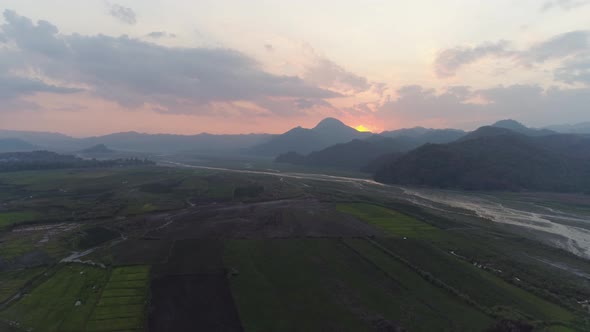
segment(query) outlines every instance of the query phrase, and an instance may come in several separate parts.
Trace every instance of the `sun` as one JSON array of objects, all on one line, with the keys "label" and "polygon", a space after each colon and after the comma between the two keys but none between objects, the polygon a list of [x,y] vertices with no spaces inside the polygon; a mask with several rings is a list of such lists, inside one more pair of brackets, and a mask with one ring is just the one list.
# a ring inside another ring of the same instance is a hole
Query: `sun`
[{"label": "sun", "polygon": [[358,125],[355,129],[360,132],[368,132],[371,130],[369,129],[363,125]]}]

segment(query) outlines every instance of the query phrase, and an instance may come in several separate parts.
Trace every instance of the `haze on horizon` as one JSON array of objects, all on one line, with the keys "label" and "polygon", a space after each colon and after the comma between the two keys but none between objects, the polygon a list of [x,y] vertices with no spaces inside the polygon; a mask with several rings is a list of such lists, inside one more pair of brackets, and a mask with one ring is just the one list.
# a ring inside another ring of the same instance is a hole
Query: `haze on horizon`
[{"label": "haze on horizon", "polygon": [[433,0],[405,1],[260,1],[193,1],[118,0],[56,1],[4,0],[0,8],[0,128],[60,132],[80,137],[122,131],[157,133],[281,133],[295,126],[312,127],[324,117],[336,117],[351,126],[375,131],[416,126],[470,129],[509,117],[535,127],[589,121],[590,81],[590,0],[500,0],[492,2],[457,1],[442,3]]}]

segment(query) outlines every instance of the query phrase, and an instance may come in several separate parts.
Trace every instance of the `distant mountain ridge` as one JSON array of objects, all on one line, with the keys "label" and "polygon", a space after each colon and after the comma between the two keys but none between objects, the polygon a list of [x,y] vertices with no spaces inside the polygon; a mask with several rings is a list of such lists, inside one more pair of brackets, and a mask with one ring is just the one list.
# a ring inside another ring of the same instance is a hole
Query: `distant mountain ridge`
[{"label": "distant mountain ridge", "polygon": [[396,138],[394,137],[402,137],[419,138],[423,141],[427,141],[444,143],[453,141],[465,135],[466,131],[455,129],[446,128],[448,129],[436,129],[420,127],[416,127],[412,128],[406,128],[395,130],[389,131],[385,131],[379,134],[380,136]]},{"label": "distant mountain ridge", "polygon": [[86,168],[122,166],[152,165],[156,164],[150,160],[133,158],[121,159],[100,160],[92,159],[84,159],[71,155],[60,154],[48,151],[40,150],[41,151],[23,152],[16,152],[0,153],[0,172],[7,172],[29,170],[66,169],[67,168]]},{"label": "distant mountain ridge", "polygon": [[235,150],[246,149],[264,142],[274,135],[267,134],[248,134],[226,135],[201,134],[193,135],[158,134],[149,134],[134,132],[124,132],[84,138],[77,138],[55,133],[4,130],[0,130],[0,138],[15,138],[24,140],[40,148],[60,152],[71,152],[78,151],[100,144],[104,144],[114,149],[122,151],[169,153],[198,150],[203,151]]},{"label": "distant mountain ridge", "polygon": [[[455,129],[433,129],[418,127],[393,130],[375,134],[357,131],[334,118],[326,118],[310,129],[296,127],[282,134],[253,134],[215,135],[206,133],[193,135],[149,134],[134,132],[124,132],[92,137],[76,138],[57,133],[5,130],[0,130],[0,151],[8,152],[15,151],[48,150],[65,153],[75,153],[96,145],[103,144],[111,149],[121,152],[158,153],[174,153],[193,152],[204,153],[249,154],[261,156],[277,156],[291,151],[303,155],[314,154],[307,161],[311,164],[334,164],[338,160],[337,155],[342,153],[340,165],[345,167],[358,166],[359,162],[354,161],[351,156],[357,154],[359,159],[370,158],[379,153],[396,153],[408,151],[426,143],[448,143],[457,140],[471,139],[475,135],[483,135],[482,130],[471,133]],[[529,128],[513,120],[501,120],[490,126],[486,135],[499,134],[501,129],[509,130],[531,136],[540,136],[555,135],[556,131],[548,129],[537,129]],[[564,131],[585,132],[590,123],[576,125],[548,127]],[[374,146],[356,142],[352,144],[352,140],[361,140],[378,145]],[[329,158],[321,157],[322,152],[335,157],[334,161]],[[395,139],[387,144],[384,138]],[[337,144],[341,146],[328,149]]]},{"label": "distant mountain ridge", "polygon": [[309,129],[298,127],[292,129],[283,134],[275,136],[267,142],[254,147],[250,151],[255,154],[269,156],[276,156],[288,152],[295,152],[300,154],[304,154],[323,149],[335,144],[348,142],[354,139],[360,139],[368,137],[373,134],[366,132],[360,132],[336,119],[332,118],[326,118],[320,122],[313,128]]},{"label": "distant mountain ridge", "polygon": [[279,155],[276,159],[277,162],[295,164],[316,167],[328,167],[358,171],[365,168],[374,160],[386,154],[394,154],[398,155],[416,148],[426,143],[446,143],[457,139],[466,133],[458,130],[441,129],[412,128],[391,132],[386,132],[376,135],[372,135],[362,140],[357,139],[344,143],[337,144],[318,151],[314,151],[306,155],[299,154],[292,151],[288,153]]},{"label": "distant mountain ridge", "polygon": [[[457,140],[460,141],[466,141],[480,138],[485,137],[491,137],[498,136],[515,134],[516,132],[510,129],[505,128],[501,127],[489,126],[483,126],[472,132],[468,133],[462,137]],[[521,134],[524,135],[526,134]]]},{"label": "distant mountain ridge", "polygon": [[25,141],[21,139],[15,138],[0,138],[0,153],[7,152],[27,152],[36,150],[40,149],[38,147]]},{"label": "distant mountain ridge", "polygon": [[491,125],[491,127],[494,127],[508,129],[518,133],[524,134],[530,136],[539,136],[557,134],[553,131],[548,129],[540,129],[530,128],[517,121],[510,119],[501,120]]},{"label": "distant mountain ridge", "polygon": [[582,123],[575,124],[555,125],[546,127],[546,129],[561,133],[580,134],[590,134],[590,122],[584,122]]},{"label": "distant mountain ridge", "polygon": [[80,153],[93,154],[110,154],[116,152],[105,145],[103,144],[98,144],[83,150],[79,152],[82,152]]},{"label": "distant mountain ridge", "polygon": [[62,150],[75,150],[81,148],[77,139],[60,133],[42,132],[26,131],[12,130],[0,130],[0,139],[17,139],[22,140],[40,149],[46,149],[48,148]]},{"label": "distant mountain ridge", "polygon": [[236,150],[245,149],[265,141],[273,135],[266,134],[249,134],[227,135],[200,134],[194,135],[152,134],[146,134],[134,132],[124,132],[83,139],[86,145],[104,144],[114,149],[124,151],[149,152],[171,152],[204,151]]},{"label": "distant mountain ridge", "polygon": [[505,128],[485,126],[454,142],[446,144],[427,144],[404,155],[383,164],[375,173],[375,179],[380,182],[407,185],[423,185],[447,188],[456,188],[476,190],[531,190],[554,191],[590,191],[590,138],[575,135],[555,134],[539,135],[539,132],[524,131],[533,135],[528,135]]},{"label": "distant mountain ridge", "polygon": [[347,143],[336,144],[322,150],[313,152],[307,155],[299,154],[295,152],[291,152],[279,155],[275,160],[280,163],[287,163],[315,167],[326,167],[359,171],[367,162],[384,154],[393,153],[395,150],[395,144],[389,144],[395,139],[389,138],[385,138],[378,143],[370,142],[366,140],[355,139]]}]

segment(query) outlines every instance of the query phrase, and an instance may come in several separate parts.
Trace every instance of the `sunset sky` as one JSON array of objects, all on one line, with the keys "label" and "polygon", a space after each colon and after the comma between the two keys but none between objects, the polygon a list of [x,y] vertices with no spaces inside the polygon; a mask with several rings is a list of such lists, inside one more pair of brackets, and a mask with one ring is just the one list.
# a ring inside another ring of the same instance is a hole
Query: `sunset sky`
[{"label": "sunset sky", "polygon": [[283,132],[297,125],[311,127],[324,117],[337,117],[350,126],[379,131],[412,126],[472,128],[510,117],[533,127],[590,121],[590,0],[504,0],[484,1],[462,0],[364,1],[340,0],[203,0],[197,1],[105,0],[3,0],[0,5],[0,128],[63,132],[77,137],[123,131],[191,134],[203,132],[218,133]]}]

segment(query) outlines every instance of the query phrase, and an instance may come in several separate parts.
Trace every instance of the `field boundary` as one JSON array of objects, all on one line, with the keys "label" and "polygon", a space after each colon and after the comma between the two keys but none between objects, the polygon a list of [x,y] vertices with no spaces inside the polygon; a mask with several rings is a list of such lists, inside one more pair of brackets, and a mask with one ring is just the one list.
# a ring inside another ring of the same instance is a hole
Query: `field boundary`
[{"label": "field boundary", "polygon": [[431,274],[430,273],[419,268],[410,262],[386,248],[377,242],[369,238],[365,237],[364,240],[368,242],[376,248],[409,268],[416,273],[422,278],[431,284],[448,292],[457,297],[464,302],[470,305],[481,312],[493,318],[499,318],[498,316],[490,312],[488,308],[479,304],[473,300],[467,295],[457,290]]},{"label": "field boundary", "polygon": [[[471,298],[466,294],[463,293],[439,279],[430,273],[417,267],[402,257],[396,254],[379,243],[368,237],[364,237],[363,239],[384,253],[398,261],[418,274],[422,278],[434,286],[442,289],[458,298],[486,315],[495,319],[501,319],[506,317],[496,314],[487,307],[480,304]],[[561,321],[536,321],[533,317],[523,312],[519,313],[524,316],[532,322],[544,326],[559,326],[568,328],[572,328],[571,324]]]}]

